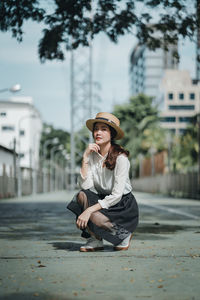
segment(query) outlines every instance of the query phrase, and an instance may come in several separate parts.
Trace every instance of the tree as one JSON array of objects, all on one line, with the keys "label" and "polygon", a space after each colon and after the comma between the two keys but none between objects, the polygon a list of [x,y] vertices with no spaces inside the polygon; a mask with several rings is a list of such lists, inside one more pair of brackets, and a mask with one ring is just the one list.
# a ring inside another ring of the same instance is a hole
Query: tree
[{"label": "tree", "polygon": [[[64,49],[76,49],[79,45],[88,46],[90,39],[103,32],[114,42],[118,41],[119,36],[130,33],[136,36],[141,44],[146,44],[149,48],[154,49],[164,46],[166,49],[168,44],[177,42],[178,36],[193,38],[199,22],[198,15],[193,11],[189,11],[188,0],[99,0],[95,1],[83,0],[52,0],[50,8],[46,1],[32,0],[0,0],[0,30],[4,32],[11,31],[13,36],[19,41],[22,41],[23,35],[23,26],[26,20],[30,20],[37,22],[43,22],[45,26],[42,37],[39,42],[39,56],[41,61],[57,59],[64,60]],[[160,12],[156,18],[156,23],[152,16],[152,10]],[[153,30],[159,31],[160,35],[156,37]],[[143,5],[143,9],[138,9],[139,5]],[[155,25],[149,27],[150,23]]]},{"label": "tree", "polygon": [[79,167],[80,166],[82,161],[83,153],[84,152],[86,148],[89,143],[89,137],[90,133],[88,129],[84,125],[78,132],[77,131],[75,135],[76,153],[75,157],[76,161],[76,163]]},{"label": "tree", "polygon": [[172,163],[173,171],[176,172],[176,171],[181,172],[186,172],[192,170],[196,167],[197,170],[198,158],[198,140],[197,136],[198,134],[198,130],[197,117],[195,116],[192,123],[189,124],[184,134],[177,136],[174,137],[172,149]]},{"label": "tree", "polygon": [[[67,132],[61,129],[56,129],[51,125],[44,123],[43,128],[40,145],[40,149],[41,157],[43,154],[43,147],[44,143],[48,140],[52,140],[55,138],[59,139],[58,140],[58,145],[62,145],[64,146],[64,150],[65,148],[69,154],[70,152],[70,134]],[[51,148],[55,146],[55,144],[51,144],[53,143],[47,145],[47,157],[46,155],[45,159],[50,159],[50,152]]]},{"label": "tree", "polygon": [[121,126],[125,133],[125,137],[123,138],[122,143],[130,152],[130,158],[136,159],[139,153],[145,155],[148,153],[149,149],[153,147],[159,151],[166,149],[166,145],[165,130],[159,126],[159,120],[158,109],[154,106],[152,102],[152,98],[141,94],[137,96],[130,98],[129,102],[122,105],[118,105],[114,107],[114,113],[120,120]]}]

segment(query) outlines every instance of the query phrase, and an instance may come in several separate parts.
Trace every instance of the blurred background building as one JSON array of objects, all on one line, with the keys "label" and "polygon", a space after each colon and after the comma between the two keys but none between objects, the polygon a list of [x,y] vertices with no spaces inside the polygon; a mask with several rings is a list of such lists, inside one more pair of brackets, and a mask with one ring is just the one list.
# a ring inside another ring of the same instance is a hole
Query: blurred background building
[{"label": "blurred background building", "polygon": [[165,69],[178,69],[178,63],[177,59],[173,56],[175,49],[177,52],[177,45],[170,45],[168,52],[163,49],[158,49],[155,51],[150,50],[144,45],[137,44],[134,48],[130,56],[130,90],[132,97],[142,93],[149,96],[156,97],[158,92],[160,81],[164,73]]},{"label": "blurred background building", "polygon": [[38,110],[34,107],[32,97],[13,97],[13,98],[2,100],[0,100],[0,135],[1,137],[0,144],[5,147],[9,149],[14,149],[20,156],[20,166],[24,168],[32,168],[33,164],[36,169],[39,163],[39,156],[40,138],[42,130],[42,121],[41,116]]},{"label": "blurred background building", "polygon": [[187,129],[188,123],[192,122],[193,118],[200,110],[200,83],[192,80],[188,71],[172,70],[165,70],[160,87],[160,91],[157,96],[157,101],[155,102],[161,103],[161,114],[160,112],[161,120],[161,125],[162,127],[171,131],[176,134],[182,134]]}]

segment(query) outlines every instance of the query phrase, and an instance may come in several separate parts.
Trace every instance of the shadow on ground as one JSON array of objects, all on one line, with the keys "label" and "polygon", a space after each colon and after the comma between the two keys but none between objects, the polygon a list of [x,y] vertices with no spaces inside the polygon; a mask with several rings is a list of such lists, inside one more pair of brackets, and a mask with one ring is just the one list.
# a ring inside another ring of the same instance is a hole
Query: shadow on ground
[{"label": "shadow on ground", "polygon": [[[54,246],[53,247],[57,250],[75,251],[79,251],[79,250],[82,245],[84,245],[84,240],[82,243],[66,242],[60,242],[48,243]],[[108,252],[113,252],[114,250],[113,251],[113,246],[111,245],[104,245],[104,253],[105,251]]]},{"label": "shadow on ground", "polygon": [[0,296],[0,300],[33,300],[37,299],[44,300],[72,300],[72,298],[67,296],[66,294],[65,296],[59,295],[51,295],[47,293],[33,292],[27,293],[23,293],[17,292],[19,293],[15,293],[5,294]]},{"label": "shadow on ground", "polygon": [[[75,241],[80,239],[80,232],[75,225],[75,216],[70,211],[66,209],[66,203],[60,203],[62,202],[54,203],[50,202],[46,203],[36,203],[32,202],[27,203],[0,203],[0,239],[21,240],[19,239],[44,240],[50,241],[55,240],[64,240],[68,243],[67,250],[70,251],[75,251],[81,246],[76,244],[71,245],[69,241]],[[160,218],[158,214],[156,214],[156,218],[153,223],[153,219],[150,220],[142,217],[142,214],[147,214],[146,207],[140,206],[140,210],[142,213],[140,219],[140,223],[135,233],[134,238],[138,240],[161,240],[170,238],[168,234],[173,234],[178,231],[185,230],[193,231],[200,228],[194,227],[173,225],[167,224],[168,220]],[[145,219],[145,223],[141,222]],[[62,247],[62,243],[58,244]],[[166,224],[163,224],[164,220]]]}]

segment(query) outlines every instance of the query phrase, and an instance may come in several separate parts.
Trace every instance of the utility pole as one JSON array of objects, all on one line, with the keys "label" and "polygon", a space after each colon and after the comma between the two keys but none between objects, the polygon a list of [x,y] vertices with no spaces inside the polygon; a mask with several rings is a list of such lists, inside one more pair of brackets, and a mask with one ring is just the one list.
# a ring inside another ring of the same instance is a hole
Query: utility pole
[{"label": "utility pole", "polygon": [[14,138],[13,153],[14,153],[13,157],[14,173],[14,193],[16,197],[17,195],[17,189],[18,191],[17,182],[17,161],[18,157],[17,159],[16,146],[16,138]]},{"label": "utility pole", "polygon": [[[75,132],[76,134],[76,138],[82,141],[87,145],[88,141],[82,136],[78,136],[78,132],[85,124],[86,120],[93,117],[94,109],[94,99],[93,88],[94,84],[93,77],[93,58],[92,35],[92,0],[91,1],[91,8],[90,15],[91,23],[89,43],[89,47],[82,47],[82,46],[75,50],[71,50],[71,109],[71,132],[70,141],[71,145],[70,158],[70,183],[71,190],[75,190],[76,162],[76,153],[80,156],[83,154],[77,152],[75,140]],[[89,142],[92,142],[92,135],[90,134],[89,138]]]},{"label": "utility pole", "polygon": [[71,128],[70,143],[71,147],[70,156],[70,184],[71,190],[74,190],[75,188],[75,136],[74,127],[75,115],[74,117],[75,111],[75,105],[76,101],[75,97],[75,93],[74,74],[74,50],[71,50]]},{"label": "utility pole", "polygon": [[200,80],[200,0],[196,0],[196,10],[197,26],[197,33],[196,50],[196,77],[198,83]]},{"label": "utility pole", "polygon": [[[200,80],[200,0],[196,0],[196,8],[197,26],[197,32],[196,51],[196,76],[197,84],[199,84]],[[197,115],[198,135],[198,179],[197,183],[199,196],[200,198],[200,102],[199,105],[199,111]]]}]

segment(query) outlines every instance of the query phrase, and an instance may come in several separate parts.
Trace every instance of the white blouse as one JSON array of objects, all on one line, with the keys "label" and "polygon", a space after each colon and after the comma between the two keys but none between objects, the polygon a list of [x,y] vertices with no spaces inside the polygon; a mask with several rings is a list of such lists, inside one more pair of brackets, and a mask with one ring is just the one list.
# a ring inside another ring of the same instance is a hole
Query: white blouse
[{"label": "white blouse", "polygon": [[96,152],[92,152],[89,157],[88,170],[87,175],[84,179],[80,171],[80,184],[81,188],[86,189],[90,189],[100,194],[107,195],[104,199],[98,201],[102,208],[106,208],[107,209],[112,206],[118,203],[123,195],[128,193],[132,191],[132,189],[129,177],[129,173],[130,163],[128,159],[124,154],[120,154],[117,158],[116,163],[114,170],[110,170],[105,167],[103,167],[103,163],[106,159],[107,155],[103,157],[103,156]]}]

